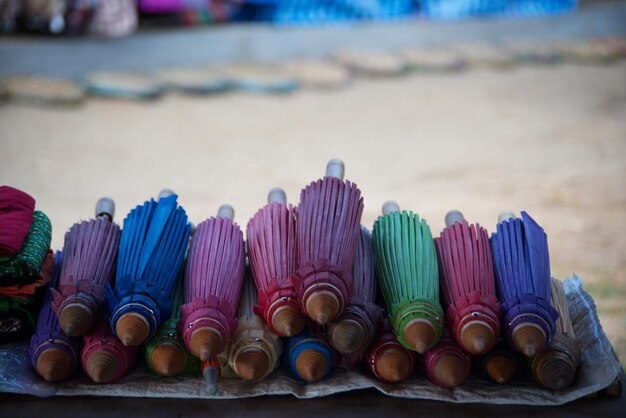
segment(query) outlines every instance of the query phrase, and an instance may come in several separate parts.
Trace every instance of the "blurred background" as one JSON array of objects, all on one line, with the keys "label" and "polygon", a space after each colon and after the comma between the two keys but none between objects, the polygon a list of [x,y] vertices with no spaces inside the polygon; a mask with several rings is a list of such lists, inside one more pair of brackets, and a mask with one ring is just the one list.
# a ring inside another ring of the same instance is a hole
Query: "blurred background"
[{"label": "blurred background", "polygon": [[97,199],[105,195],[116,199],[118,223],[131,208],[169,186],[178,193],[194,224],[214,214],[222,203],[232,203],[241,226],[265,203],[268,190],[280,185],[295,205],[303,185],[322,176],[328,158],[344,159],[347,178],[359,184],[365,198],[364,224],[371,228],[384,200],[393,199],[427,219],[438,236],[448,209],[460,209],[468,220],[494,229],[500,210],[528,211],[545,229],[549,238],[553,276],[563,279],[576,273],[597,302],[602,324],[622,362],[626,363],[626,115],[626,1],[533,0],[484,1],[476,0],[239,0],[75,0],[0,0],[0,156],[0,181],[30,193],[53,222],[53,248],[61,249],[65,231],[76,221],[90,217]]}]

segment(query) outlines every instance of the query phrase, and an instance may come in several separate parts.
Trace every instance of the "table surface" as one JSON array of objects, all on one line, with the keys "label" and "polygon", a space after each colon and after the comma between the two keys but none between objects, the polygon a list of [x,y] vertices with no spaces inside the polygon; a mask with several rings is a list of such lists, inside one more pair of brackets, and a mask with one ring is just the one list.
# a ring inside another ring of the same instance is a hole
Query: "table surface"
[{"label": "table surface", "polygon": [[373,390],[362,390],[322,398],[302,400],[289,396],[264,397],[233,400],[213,400],[93,397],[60,397],[40,398],[24,395],[0,394],[0,410],[3,417],[35,417],[44,413],[46,418],[80,416],[87,416],[91,418],[110,417],[144,417],[157,418],[174,416],[178,417],[209,416],[213,413],[219,414],[219,418],[238,417],[253,417],[298,416],[302,418],[313,416],[340,416],[344,418],[357,417],[361,418],[384,416],[404,417],[427,416],[431,418],[452,416],[457,417],[527,417],[534,413],[543,416],[550,414],[551,418],[570,417],[624,417],[626,413],[626,396],[583,399],[557,407],[543,407],[512,405],[458,404],[433,401],[413,400],[387,397]]}]

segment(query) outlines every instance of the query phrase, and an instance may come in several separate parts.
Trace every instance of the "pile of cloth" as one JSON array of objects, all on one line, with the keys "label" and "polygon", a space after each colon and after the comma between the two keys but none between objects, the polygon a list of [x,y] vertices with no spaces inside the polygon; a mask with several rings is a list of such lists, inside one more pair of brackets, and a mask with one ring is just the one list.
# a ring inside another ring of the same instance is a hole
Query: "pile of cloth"
[{"label": "pile of cloth", "polygon": [[54,266],[54,257],[50,249],[51,237],[51,222],[43,212],[35,210],[35,200],[27,193],[9,186],[0,186],[0,344],[21,340],[28,340],[33,333],[37,316],[46,287],[50,280]]}]

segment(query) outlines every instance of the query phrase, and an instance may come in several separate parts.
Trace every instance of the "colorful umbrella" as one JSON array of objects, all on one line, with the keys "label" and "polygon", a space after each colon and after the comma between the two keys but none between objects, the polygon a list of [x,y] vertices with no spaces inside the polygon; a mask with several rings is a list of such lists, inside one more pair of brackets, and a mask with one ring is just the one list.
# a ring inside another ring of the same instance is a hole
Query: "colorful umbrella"
[{"label": "colorful umbrella", "polygon": [[469,225],[460,211],[449,211],[445,219],[446,227],[435,241],[439,261],[441,286],[447,305],[447,317],[450,321],[452,334],[461,347],[471,354],[484,354],[493,348],[497,342],[500,330],[499,313],[499,306],[496,296],[496,289],[490,245],[487,231],[478,224]]},{"label": "colorful umbrella", "polygon": [[62,261],[60,281],[59,287],[51,290],[53,294],[53,309],[58,316],[59,322],[66,335],[71,336],[82,336],[90,330],[99,316],[99,311],[104,301],[105,285],[110,282],[114,274],[120,235],[120,227],[112,222],[115,209],[114,201],[109,198],[101,198],[96,204],[96,219],[75,223],[65,235],[64,254]]},{"label": "colorful umbrella", "polygon": [[340,160],[330,160],[327,166],[325,177],[310,184],[302,190],[298,209],[297,224],[297,234],[298,270],[292,277],[302,307],[306,315],[322,325],[326,324],[341,315],[353,294],[352,271],[363,206],[361,193],[356,184],[343,180],[344,166]]},{"label": "colorful umbrella", "polygon": [[543,387],[554,390],[563,390],[572,384],[576,374],[580,358],[580,350],[576,342],[564,288],[562,282],[552,277],[551,284],[551,303],[560,316],[556,323],[556,331],[550,345],[545,350],[534,357],[531,366],[534,378]]},{"label": "colorful umbrella", "polygon": [[432,348],[425,353],[423,357],[427,378],[440,387],[451,388],[461,385],[468,378],[471,368],[471,361],[469,355],[464,352],[456,342],[447,329],[443,334],[441,340]]},{"label": "colorful umbrella", "polygon": [[98,383],[111,383],[120,379],[136,362],[138,350],[138,346],[126,346],[114,335],[107,321],[104,319],[97,323],[93,329],[83,337],[84,345],[81,353],[82,365],[84,371],[93,382]]},{"label": "colorful umbrella", "polygon": [[350,300],[350,304],[339,318],[331,323],[327,331],[328,340],[332,347],[342,354],[342,367],[351,368],[359,362],[375,336],[383,313],[382,309],[374,303],[376,296],[376,279],[374,269],[374,258],[372,250],[372,239],[371,234],[365,227],[361,226],[356,251],[353,273],[354,294]]},{"label": "colorful umbrella", "polygon": [[[38,317],[35,332],[31,339],[29,350],[32,365],[36,372],[48,382],[55,382],[65,380],[74,373],[79,358],[81,340],[74,337],[69,337],[64,333],[52,308],[52,293],[48,291]],[[52,280],[49,285],[51,290],[57,287],[59,283],[61,262],[61,252],[56,252],[55,257],[55,266]]]},{"label": "colorful umbrella", "polygon": [[370,369],[377,378],[385,382],[393,383],[397,383],[407,379],[413,372],[415,365],[415,355],[412,351],[408,350],[399,343],[394,333],[389,320],[384,318],[377,337],[370,348],[367,357],[367,362]]},{"label": "colorful umbrella", "polygon": [[244,260],[245,252],[243,234],[238,225],[233,223],[234,211],[230,205],[222,205],[219,210],[217,217],[211,217],[198,225],[191,241],[185,279],[185,303],[182,307],[182,318],[178,326],[188,350],[195,356],[204,361],[221,353],[226,347],[237,327],[235,313],[240,297],[244,276]]},{"label": "colorful umbrella", "polygon": [[555,331],[558,314],[550,305],[550,272],[547,236],[541,227],[525,212],[521,212],[522,219],[516,218],[510,213],[501,213],[496,232],[492,234],[491,240],[499,297],[502,303],[507,327],[507,338],[510,345],[530,358],[549,344]]},{"label": "colorful umbrella", "polygon": [[145,358],[147,366],[156,374],[162,376],[174,376],[181,373],[190,374],[197,374],[199,371],[199,364],[198,359],[190,354],[185,346],[180,333],[177,329],[177,325],[182,315],[181,310],[184,299],[184,265],[181,269],[171,296],[172,312],[171,316],[157,332],[153,338],[145,345]]},{"label": "colorful umbrella", "polygon": [[391,318],[393,328],[401,344],[410,349],[422,353],[436,344],[441,335],[444,321],[443,311],[439,302],[439,277],[435,247],[430,228],[427,223],[416,214],[400,210],[396,202],[386,202],[383,206],[383,214],[375,221],[373,231],[373,245],[377,275]]},{"label": "colorful umbrella", "polygon": [[506,384],[520,374],[524,366],[523,358],[518,352],[509,348],[503,338],[492,350],[483,356],[476,357],[476,365],[479,373],[486,379],[494,383],[501,384]]},{"label": "colorful umbrella", "polygon": [[238,325],[229,347],[229,365],[236,375],[245,380],[259,380],[264,378],[272,372],[279,364],[279,359],[282,352],[282,343],[279,337],[269,329],[263,320],[253,312],[253,308],[257,302],[257,290],[251,277],[245,279],[237,312]]},{"label": "colorful umbrella", "polygon": [[276,188],[271,190],[268,196],[268,204],[259,210],[249,221],[247,227],[247,245],[250,264],[258,291],[259,306],[255,307],[255,312],[265,320],[271,331],[281,336],[292,336],[301,332],[306,323],[305,318],[298,303],[296,291],[289,277],[296,272],[296,221],[295,210],[291,205],[287,206],[285,193],[282,189]]},{"label": "colorful umbrella", "polygon": [[296,379],[309,383],[318,381],[329,375],[333,366],[333,359],[332,352],[329,346],[321,339],[312,335],[306,328],[304,331],[296,336],[287,339],[284,354],[284,358],[283,362],[285,366]]},{"label": "colorful umbrella", "polygon": [[120,241],[115,290],[107,282],[106,297],[110,312],[110,323],[115,335],[119,337],[125,345],[139,345],[153,336],[159,326],[171,316],[171,305],[170,296],[185,255],[190,228],[185,210],[177,204],[177,196],[168,192],[162,195],[157,202],[152,199],[132,210],[125,219]]}]

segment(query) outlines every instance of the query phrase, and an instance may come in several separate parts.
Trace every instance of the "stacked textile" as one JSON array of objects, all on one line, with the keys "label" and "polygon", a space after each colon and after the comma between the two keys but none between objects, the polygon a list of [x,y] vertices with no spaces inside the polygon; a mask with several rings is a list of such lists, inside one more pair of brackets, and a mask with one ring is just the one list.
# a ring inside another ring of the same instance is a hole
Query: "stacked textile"
[{"label": "stacked textile", "polygon": [[50,249],[51,235],[51,222],[43,212],[35,210],[35,200],[28,194],[9,186],[0,186],[0,345],[13,341],[29,339],[33,332],[44,289],[50,281],[54,265],[54,257]]}]

